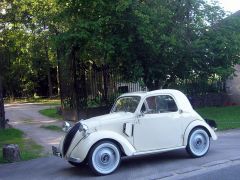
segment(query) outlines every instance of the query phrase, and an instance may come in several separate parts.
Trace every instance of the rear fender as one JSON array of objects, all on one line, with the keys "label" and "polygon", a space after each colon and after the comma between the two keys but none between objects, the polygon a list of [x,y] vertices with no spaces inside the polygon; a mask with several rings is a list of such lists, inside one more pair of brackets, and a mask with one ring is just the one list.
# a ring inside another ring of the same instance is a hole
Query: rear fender
[{"label": "rear fender", "polygon": [[192,122],[191,122],[186,129],[184,135],[184,146],[187,146],[188,140],[189,135],[193,129],[197,127],[201,127],[207,130],[210,136],[213,140],[217,140],[217,136],[215,132],[213,130],[205,121],[201,120],[196,120]]}]

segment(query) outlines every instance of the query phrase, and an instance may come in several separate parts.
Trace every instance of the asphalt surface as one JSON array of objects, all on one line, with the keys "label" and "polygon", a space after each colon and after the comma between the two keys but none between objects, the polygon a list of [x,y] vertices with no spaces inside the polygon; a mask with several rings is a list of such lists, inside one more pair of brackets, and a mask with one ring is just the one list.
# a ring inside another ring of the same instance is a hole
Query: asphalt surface
[{"label": "asphalt surface", "polygon": [[240,162],[235,163],[231,162],[233,163],[231,165],[227,163],[218,167],[211,168],[211,170],[209,170],[206,172],[200,172],[191,174],[191,177],[183,177],[180,179],[189,180],[193,180],[191,179],[198,180],[220,180],[224,179],[229,180],[239,180],[240,178]]},{"label": "asphalt surface", "polygon": [[218,133],[219,139],[216,141],[212,141],[211,148],[207,155],[201,158],[195,159],[190,158],[184,149],[165,153],[123,159],[121,164],[117,171],[110,175],[97,177],[91,172],[87,166],[79,168],[73,167],[62,159],[53,156],[22,162],[4,165],[0,165],[0,180],[13,180],[17,179],[30,180],[40,180],[44,179],[49,180],[60,180],[64,179],[75,180],[96,180],[128,180],[141,179],[145,180],[160,179],[192,179],[196,180],[201,179],[215,179],[219,180],[230,179],[239,179],[240,149],[240,130],[235,130],[222,133]]}]

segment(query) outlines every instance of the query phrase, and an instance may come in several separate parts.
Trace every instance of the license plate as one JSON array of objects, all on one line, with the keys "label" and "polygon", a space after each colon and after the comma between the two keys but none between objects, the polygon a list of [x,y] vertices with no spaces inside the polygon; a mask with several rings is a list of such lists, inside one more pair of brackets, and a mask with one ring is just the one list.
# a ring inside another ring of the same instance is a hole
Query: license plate
[{"label": "license plate", "polygon": [[61,157],[61,153],[59,152],[57,147],[53,146],[52,147],[52,151],[54,156]]}]

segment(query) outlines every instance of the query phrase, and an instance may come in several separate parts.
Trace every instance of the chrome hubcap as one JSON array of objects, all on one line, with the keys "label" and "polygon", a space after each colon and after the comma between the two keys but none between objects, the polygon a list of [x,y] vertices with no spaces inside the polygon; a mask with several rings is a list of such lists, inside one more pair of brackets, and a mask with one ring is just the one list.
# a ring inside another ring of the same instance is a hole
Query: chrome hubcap
[{"label": "chrome hubcap", "polygon": [[208,150],[209,146],[209,137],[208,135],[204,130],[200,129],[195,131],[194,131],[191,136],[190,139],[190,146],[191,150],[195,155],[200,156],[204,155]]},{"label": "chrome hubcap", "polygon": [[120,154],[117,147],[110,143],[103,143],[96,148],[93,154],[92,159],[94,168],[99,172],[103,174],[107,174],[110,173],[116,169],[120,161]]}]

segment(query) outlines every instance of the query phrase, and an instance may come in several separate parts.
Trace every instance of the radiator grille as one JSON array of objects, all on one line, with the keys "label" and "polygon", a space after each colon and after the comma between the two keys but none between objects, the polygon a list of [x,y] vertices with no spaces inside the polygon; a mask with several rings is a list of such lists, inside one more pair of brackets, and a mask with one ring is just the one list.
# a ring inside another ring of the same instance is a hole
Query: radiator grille
[{"label": "radiator grille", "polygon": [[69,148],[74,137],[76,133],[79,129],[80,125],[80,123],[78,123],[74,125],[69,131],[65,137],[63,145],[63,156],[65,156]]}]

